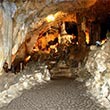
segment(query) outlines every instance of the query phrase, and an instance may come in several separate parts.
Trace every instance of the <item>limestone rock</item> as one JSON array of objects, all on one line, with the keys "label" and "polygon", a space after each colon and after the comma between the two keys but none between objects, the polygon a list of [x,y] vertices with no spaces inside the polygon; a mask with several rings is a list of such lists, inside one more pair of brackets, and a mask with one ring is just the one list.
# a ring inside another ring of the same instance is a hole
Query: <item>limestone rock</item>
[{"label": "limestone rock", "polygon": [[[93,94],[98,100],[100,96],[100,98],[99,102],[108,108],[110,108],[108,105],[110,104],[110,101],[108,100],[106,98],[110,99],[109,98],[110,88],[110,65],[109,67],[110,63],[110,40],[108,39],[106,43],[103,45],[101,46],[103,47],[98,47],[97,50],[92,50],[89,54],[88,59],[86,63],[86,67],[88,71],[89,71],[92,76],[91,80],[88,80],[87,84],[86,84],[89,89],[90,89],[92,94]],[[103,99],[105,99],[106,99],[105,103]]]},{"label": "limestone rock", "polygon": [[[71,1],[71,0],[67,2],[66,0],[44,0],[40,1],[36,0],[32,1],[26,0],[5,0],[0,2],[0,17],[1,15],[0,22],[0,61],[0,72],[2,75],[2,68],[5,62],[9,63],[8,64],[8,68],[11,68],[12,58],[11,56],[16,54],[17,51],[23,42],[26,40],[27,34],[29,32],[32,30],[38,29],[40,27],[41,30],[43,23],[44,25],[45,17],[46,17],[50,14],[52,14],[62,10],[62,11],[66,11],[66,12],[70,10],[74,7],[76,7],[76,9],[74,8],[73,10],[85,8],[92,6],[94,3],[95,5],[96,0],[83,0]],[[32,51],[33,46],[32,43],[34,43],[37,38],[37,37],[33,40],[31,39],[28,51]],[[64,7],[69,7],[67,8],[62,8]],[[32,35],[31,36],[32,38]]]},{"label": "limestone rock", "polygon": [[[51,76],[47,67],[47,65],[43,64],[35,64],[35,62],[33,63],[29,62],[32,64],[28,64],[31,66],[28,66],[24,71],[23,69],[22,73],[18,73],[18,75],[16,75],[6,74],[5,72],[4,77],[3,75],[1,79],[0,77],[0,86],[1,84],[0,89],[0,107],[6,106],[9,103],[15,98],[19,97],[23,92],[24,90],[28,90],[34,86],[34,85],[39,84],[45,83],[50,80]],[[4,85],[3,83],[4,81]]]}]

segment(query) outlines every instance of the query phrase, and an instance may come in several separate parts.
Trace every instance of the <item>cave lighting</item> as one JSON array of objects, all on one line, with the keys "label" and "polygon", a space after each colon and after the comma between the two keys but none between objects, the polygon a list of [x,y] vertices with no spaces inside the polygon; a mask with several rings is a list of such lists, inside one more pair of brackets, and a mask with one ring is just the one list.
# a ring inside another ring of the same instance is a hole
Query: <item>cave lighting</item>
[{"label": "cave lighting", "polygon": [[101,45],[102,45],[108,40],[106,39],[105,39],[101,41]]},{"label": "cave lighting", "polygon": [[55,18],[53,14],[49,15],[46,17],[47,22],[51,22],[55,20]]},{"label": "cave lighting", "polygon": [[77,45],[80,43],[76,42]]},{"label": "cave lighting", "polygon": [[90,40],[89,34],[86,30],[85,35],[86,33],[86,43],[89,44]]},{"label": "cave lighting", "polygon": [[30,60],[31,56],[29,54],[29,56],[25,58],[25,62],[28,62]]}]

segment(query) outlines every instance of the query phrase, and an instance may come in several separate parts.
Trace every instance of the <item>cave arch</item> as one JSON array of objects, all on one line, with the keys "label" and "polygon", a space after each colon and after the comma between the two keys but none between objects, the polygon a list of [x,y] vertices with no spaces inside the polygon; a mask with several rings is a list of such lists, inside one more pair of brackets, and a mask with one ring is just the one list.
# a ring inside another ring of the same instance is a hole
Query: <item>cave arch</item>
[{"label": "cave arch", "polygon": [[[3,1],[2,5],[3,4],[8,4],[6,5],[8,6],[4,8],[6,8],[10,7],[11,6],[15,9],[16,13],[13,11],[14,12],[9,12],[12,14],[8,15],[9,14],[5,11],[2,13],[6,13],[9,17],[10,18],[14,20],[12,27],[11,27],[13,32],[12,33],[13,35],[12,42],[8,48],[9,54],[10,54],[7,59],[6,56],[4,56],[0,57],[4,59],[0,59],[1,65],[0,63],[0,68],[2,68],[5,61],[7,61],[7,60],[12,58],[10,58],[11,52],[15,49],[16,49],[15,54],[17,54],[17,50],[22,47],[23,42],[28,42],[31,35],[31,39],[32,43],[30,42],[27,47],[32,47],[31,45],[35,40],[33,36],[35,35],[38,36],[40,30],[41,30],[48,25],[43,22],[45,21],[44,19],[47,15],[56,13],[57,12],[62,10],[63,12],[67,12],[72,13],[79,10],[87,8],[91,6],[96,3],[96,0],[87,0],[89,1],[84,0],[72,1],[67,1],[63,0],[49,2],[45,1],[41,2],[37,1],[30,2],[32,1],[25,1],[25,2],[21,0],[21,3],[19,3],[17,4],[18,1],[14,1],[14,3],[20,8],[16,9],[15,5],[11,5],[13,4],[13,1],[9,0],[10,1]],[[10,64],[11,62],[9,61],[8,63]],[[28,49],[28,50],[30,49],[31,52],[31,48]],[[10,11],[12,11],[11,8]],[[2,37],[5,38],[5,36]],[[63,8],[66,7],[68,8]],[[3,7],[5,6],[3,5]],[[13,14],[15,13],[15,15]],[[36,38],[37,40],[37,37]],[[9,67],[10,69],[10,66]],[[2,72],[2,69],[1,70]]]},{"label": "cave arch", "polygon": [[[41,37],[43,33],[44,35],[45,31],[47,31],[52,25],[53,23],[54,25],[61,21],[66,22],[67,22],[68,17],[69,19],[69,21],[76,23],[77,23],[77,21],[75,17],[76,17],[76,13],[77,13],[79,9],[82,12],[80,9],[84,9],[88,7],[90,5],[91,7],[91,5],[87,3],[86,5],[86,3],[81,6],[83,7],[79,6],[82,4],[82,1],[78,2],[80,3],[70,1],[66,2],[68,1],[62,1],[64,2],[58,1],[58,2],[53,4],[51,3],[48,5],[47,5],[39,10],[39,13],[37,13],[35,12],[33,16],[34,17],[36,13],[39,19],[40,18],[39,20],[38,18],[37,24],[36,22],[35,24],[32,20],[30,24],[33,23],[34,23],[34,24],[33,28],[30,29],[30,27],[26,35],[25,41],[22,45],[25,43],[26,43],[26,48],[28,49],[25,49],[29,52],[26,54],[30,55],[32,53],[34,45],[37,40],[40,34]],[[48,15],[53,14],[53,15],[57,13],[55,12],[59,12],[55,22],[46,22],[45,19]],[[78,36],[78,34],[76,25],[75,23],[76,36]],[[30,16],[26,18],[27,22],[29,18],[30,20]],[[63,7],[67,7],[68,8],[63,8]],[[25,47],[21,46],[19,47],[23,47],[23,48]],[[93,1],[94,3],[96,2],[94,1]],[[75,7],[75,8],[72,7],[76,6]],[[77,24],[80,25],[82,24]],[[71,16],[72,14],[72,18]]]}]

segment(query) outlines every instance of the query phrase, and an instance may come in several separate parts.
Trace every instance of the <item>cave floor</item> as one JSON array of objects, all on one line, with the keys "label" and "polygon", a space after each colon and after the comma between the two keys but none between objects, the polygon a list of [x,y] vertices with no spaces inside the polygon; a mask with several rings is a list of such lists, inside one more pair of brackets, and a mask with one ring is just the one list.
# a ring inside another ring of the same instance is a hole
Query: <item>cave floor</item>
[{"label": "cave floor", "polygon": [[79,82],[73,79],[68,79],[64,78],[62,79],[56,79],[52,80],[49,82],[48,83],[34,86],[32,89],[26,91],[19,97],[15,99],[7,106],[0,108],[0,110],[106,110],[105,108],[101,108],[101,106],[92,99],[89,97],[93,97],[90,94],[86,93],[86,88],[82,82]]}]

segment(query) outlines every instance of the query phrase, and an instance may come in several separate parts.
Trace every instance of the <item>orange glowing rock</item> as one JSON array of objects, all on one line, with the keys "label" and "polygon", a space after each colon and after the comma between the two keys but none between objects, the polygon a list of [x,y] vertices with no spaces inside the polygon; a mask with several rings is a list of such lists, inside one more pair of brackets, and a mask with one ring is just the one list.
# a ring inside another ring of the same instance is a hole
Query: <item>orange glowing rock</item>
[{"label": "orange glowing rock", "polygon": [[25,62],[28,62],[30,60],[31,56],[29,56],[25,58]]},{"label": "orange glowing rock", "polygon": [[105,39],[101,41],[101,45],[102,45],[108,40],[106,39]]},{"label": "orange glowing rock", "polygon": [[90,41],[90,37],[88,32],[85,32],[86,36],[86,42],[88,45]]}]

